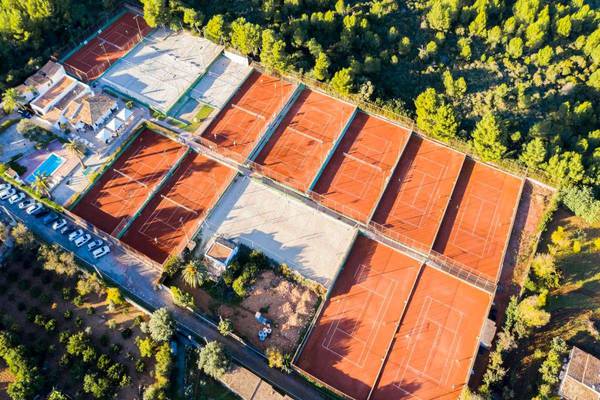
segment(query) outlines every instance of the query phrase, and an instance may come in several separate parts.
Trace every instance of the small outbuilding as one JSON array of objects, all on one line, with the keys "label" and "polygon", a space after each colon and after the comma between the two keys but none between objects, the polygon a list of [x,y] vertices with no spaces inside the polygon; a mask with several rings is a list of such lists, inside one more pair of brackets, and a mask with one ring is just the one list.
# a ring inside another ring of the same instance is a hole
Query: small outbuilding
[{"label": "small outbuilding", "polygon": [[566,361],[560,376],[561,380],[559,391],[559,395],[566,400],[600,400],[600,360],[586,352],[574,346],[571,350],[569,357]]},{"label": "small outbuilding", "polygon": [[222,237],[217,237],[211,242],[210,242],[205,253],[205,257],[208,262],[207,265],[209,274],[216,279],[225,271],[238,252],[239,247],[234,243]]}]

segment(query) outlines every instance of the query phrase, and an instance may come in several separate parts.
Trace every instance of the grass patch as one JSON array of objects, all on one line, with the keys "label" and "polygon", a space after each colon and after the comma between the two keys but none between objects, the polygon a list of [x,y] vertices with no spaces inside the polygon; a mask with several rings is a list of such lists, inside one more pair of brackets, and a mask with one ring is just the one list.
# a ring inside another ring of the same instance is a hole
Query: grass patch
[{"label": "grass patch", "polygon": [[198,129],[201,124],[212,114],[215,109],[209,105],[203,104],[197,112],[193,119],[191,124],[187,125],[184,129],[188,132],[193,132]]},{"label": "grass patch", "polygon": [[[551,313],[551,320],[545,327],[533,331],[532,335],[524,341],[508,360],[514,382],[511,386],[515,389],[519,388],[516,398],[532,398],[535,393],[535,383],[539,377],[538,370],[541,362],[540,351],[545,351],[553,337],[562,337],[569,346],[575,345],[597,357],[600,357],[600,251],[593,242],[600,238],[600,225],[594,226],[589,225],[579,218],[572,215],[562,208],[558,210],[540,244],[539,252],[547,252],[551,234],[559,226],[563,226],[571,239],[571,244],[556,254],[555,259],[562,276],[560,286],[548,294],[545,310]],[[577,239],[581,244],[581,251],[573,251],[572,244]]]}]

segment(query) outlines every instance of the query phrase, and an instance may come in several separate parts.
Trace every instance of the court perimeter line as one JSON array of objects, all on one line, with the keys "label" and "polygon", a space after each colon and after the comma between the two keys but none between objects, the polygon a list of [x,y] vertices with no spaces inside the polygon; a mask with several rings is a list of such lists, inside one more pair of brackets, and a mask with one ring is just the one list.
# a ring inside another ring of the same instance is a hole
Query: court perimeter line
[{"label": "court perimeter line", "polygon": [[394,163],[390,169],[389,172],[384,180],[382,187],[378,196],[367,218],[366,222],[367,226],[372,220],[375,213],[379,207],[388,186],[398,167],[407,146],[413,136],[412,129],[405,129],[408,131],[407,138],[404,144],[400,150],[399,148],[398,154]]},{"label": "court perimeter line", "polygon": [[507,250],[512,236],[512,231],[513,231],[516,218],[520,204],[522,199],[522,195],[525,184],[527,177],[521,179],[521,185],[518,194],[516,203],[514,208],[509,230],[502,253],[500,261],[500,265],[496,275],[495,282],[499,282],[500,277],[504,266],[506,255]]},{"label": "court perimeter line", "polygon": [[382,361],[368,395],[366,400],[370,400],[380,380],[385,366],[389,358],[390,354],[392,348],[395,343],[397,334],[402,323],[406,315],[406,311],[414,295],[417,284],[420,280],[424,267],[425,263],[421,263],[415,279],[410,290],[409,295],[406,300],[400,317],[395,327],[394,332],[392,339],[388,344],[385,355],[384,359]]},{"label": "court perimeter line", "polygon": [[432,249],[440,233],[441,227],[448,210],[450,204],[455,193],[457,184],[459,180],[461,174],[460,173],[463,169],[467,158],[466,154],[457,152],[456,153],[463,155],[461,164],[458,170],[460,172],[456,175],[450,194],[443,210],[442,216],[439,220],[434,234],[431,242],[428,246]]}]

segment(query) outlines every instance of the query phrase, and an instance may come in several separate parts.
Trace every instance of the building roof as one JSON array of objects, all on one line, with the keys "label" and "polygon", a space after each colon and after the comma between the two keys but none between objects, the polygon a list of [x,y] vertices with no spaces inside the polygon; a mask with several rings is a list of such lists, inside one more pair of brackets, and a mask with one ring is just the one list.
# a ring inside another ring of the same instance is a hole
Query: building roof
[{"label": "building roof", "polygon": [[56,103],[54,107],[62,111],[66,110],[71,103],[85,91],[87,87],[81,83],[77,83],[74,87],[71,88],[67,94]]},{"label": "building roof", "polygon": [[103,94],[99,94],[94,96],[90,95],[84,96],[81,101],[81,108],[77,119],[86,124],[92,125],[98,121],[98,119],[106,115],[108,111],[112,109],[116,104],[116,100],[109,96]]},{"label": "building roof", "polygon": [[218,237],[211,245],[206,252],[206,256],[225,264],[228,259],[235,250],[236,245],[222,238]]},{"label": "building roof", "polygon": [[561,384],[559,394],[564,398],[568,400],[600,400],[600,360],[593,356],[574,346],[571,351]]},{"label": "building roof", "polygon": [[497,328],[496,327],[496,323],[492,320],[488,318],[485,322],[482,330],[480,341],[483,346],[488,349],[491,348],[492,342],[495,336]]},{"label": "building roof", "polygon": [[33,75],[26,79],[25,84],[29,86],[37,87],[51,83],[51,77],[59,71],[62,67],[61,65],[52,61],[49,61]]},{"label": "building roof", "polygon": [[74,80],[72,77],[65,76],[60,80],[49,90],[43,95],[35,100],[32,104],[43,109],[44,109],[66,90],[66,89],[70,87]]}]

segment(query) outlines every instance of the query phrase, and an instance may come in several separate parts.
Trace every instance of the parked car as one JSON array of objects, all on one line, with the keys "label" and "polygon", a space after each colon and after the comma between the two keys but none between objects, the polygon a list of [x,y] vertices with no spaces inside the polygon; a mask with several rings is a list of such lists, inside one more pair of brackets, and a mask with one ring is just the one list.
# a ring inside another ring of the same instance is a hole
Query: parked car
[{"label": "parked car", "polygon": [[73,241],[85,233],[84,232],[82,229],[76,229],[76,230],[72,232],[68,235],[68,239],[69,241]]},{"label": "parked car", "polygon": [[5,200],[14,195],[15,193],[16,195],[16,189],[12,188],[8,188],[0,193],[0,200]]},{"label": "parked car", "polygon": [[18,192],[11,196],[8,200],[10,204],[14,204],[23,200],[26,196],[24,193],[20,192]]},{"label": "parked car", "polygon": [[52,228],[52,229],[56,231],[61,229],[67,225],[67,221],[63,218],[61,218],[53,223]]},{"label": "parked car", "polygon": [[76,240],[75,238],[74,244],[78,247],[80,247],[87,243],[91,238],[91,235],[86,233],[77,238]]},{"label": "parked car", "polygon": [[110,252],[110,248],[107,246],[105,245],[99,248],[98,248],[92,252],[92,256],[93,255],[95,259],[97,259],[105,255]]},{"label": "parked car", "polygon": [[21,209],[26,209],[35,204],[35,200],[33,199],[25,199],[25,200],[18,204],[18,208]]},{"label": "parked car", "polygon": [[56,221],[59,217],[54,213],[48,213],[50,214],[46,215],[42,221],[43,225],[47,225]]},{"label": "parked car", "polygon": [[2,191],[11,187],[12,186],[8,183],[0,183],[0,191]]},{"label": "parked car", "polygon": [[26,210],[26,213],[30,215],[32,215],[36,212],[37,212],[41,211],[43,207],[42,204],[38,203],[34,203],[34,204],[29,206]]},{"label": "parked car", "polygon": [[88,250],[91,251],[103,245],[104,243],[103,241],[99,239],[95,239],[88,244]]},{"label": "parked car", "polygon": [[23,109],[18,109],[17,112],[19,114],[23,117],[28,119],[32,117],[33,115],[29,110]]},{"label": "parked car", "polygon": [[50,212],[47,208],[42,206],[42,207],[36,210],[31,213],[34,217],[39,218],[45,216]]}]

